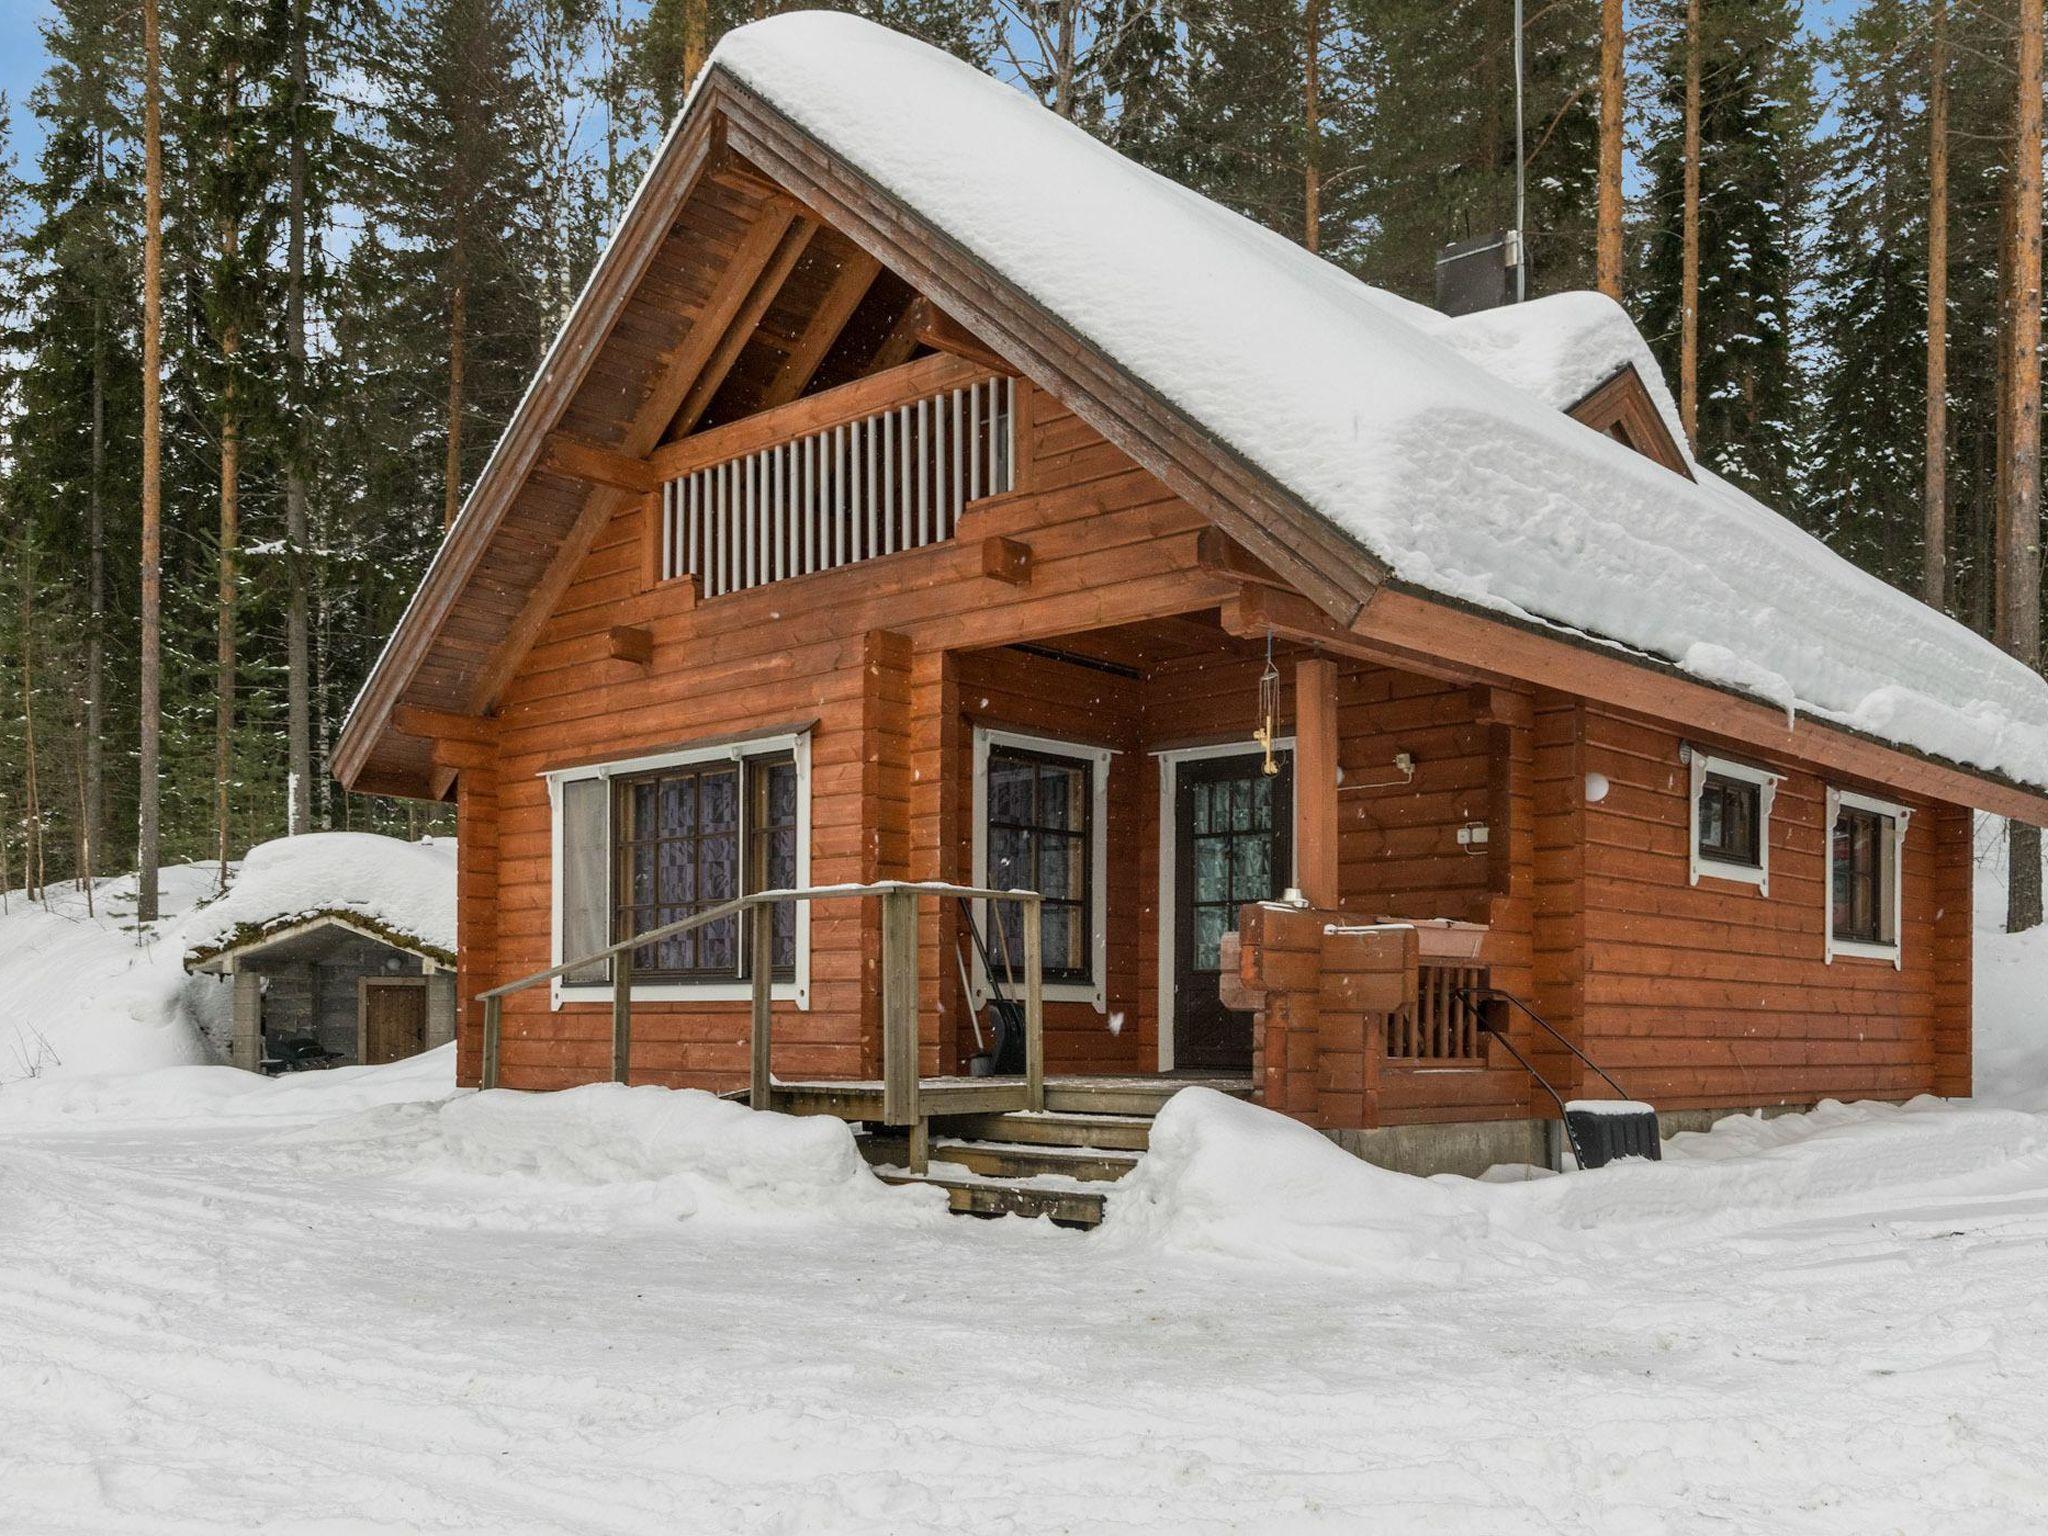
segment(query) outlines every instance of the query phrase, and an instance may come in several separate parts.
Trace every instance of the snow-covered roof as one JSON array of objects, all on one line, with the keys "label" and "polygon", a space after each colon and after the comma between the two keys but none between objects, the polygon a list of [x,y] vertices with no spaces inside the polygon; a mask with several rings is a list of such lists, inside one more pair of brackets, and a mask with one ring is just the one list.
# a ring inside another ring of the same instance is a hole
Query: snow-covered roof
[{"label": "snow-covered roof", "polygon": [[193,912],[184,924],[188,965],[320,919],[336,919],[371,935],[450,963],[457,948],[455,844],[451,841],[408,842],[370,833],[328,832],[274,840],[251,849],[225,894]]},{"label": "snow-covered roof", "polygon": [[1593,295],[1571,295],[1455,321],[1366,285],[1281,237],[1129,161],[1014,90],[926,45],[848,15],[799,11],[733,31],[712,61],[881,189],[931,224],[1376,557],[1398,581],[1503,614],[1599,638],[1799,713],[2038,787],[2048,787],[2048,684],[1976,635],[1854,567],[1766,507],[1704,471],[1694,484],[1559,413],[1623,357],[1635,363],[1669,421],[1669,391],[1619,307]]}]

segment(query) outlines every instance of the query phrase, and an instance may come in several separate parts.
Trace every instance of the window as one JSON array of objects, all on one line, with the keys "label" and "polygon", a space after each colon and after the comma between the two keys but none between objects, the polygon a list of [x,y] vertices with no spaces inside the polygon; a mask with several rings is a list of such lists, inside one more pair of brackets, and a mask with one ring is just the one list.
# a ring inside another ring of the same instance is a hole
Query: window
[{"label": "window", "polygon": [[[994,889],[1031,889],[1041,893],[1042,951],[1047,998],[1106,1004],[1103,990],[1105,927],[1101,908],[1107,865],[1106,798],[1108,751],[979,728],[975,732],[974,882]],[[999,976],[1007,954],[1021,968],[1023,913],[1016,904],[990,903],[995,910],[981,915],[991,957]]]},{"label": "window", "polygon": [[1827,959],[1848,955],[1900,961],[1900,867],[1910,810],[1849,792],[1830,789],[1828,796],[1828,840],[1830,864],[1827,892]]},{"label": "window", "polygon": [[[1092,798],[1092,763],[1008,746],[990,750],[987,765],[987,881],[993,888],[1037,890],[1042,896],[1042,953],[1045,979],[1059,982],[1084,982],[1088,975],[1090,806]],[[1021,907],[999,904],[996,954],[1022,957]]]},{"label": "window", "polygon": [[[808,736],[781,736],[736,745],[707,746],[648,759],[563,771],[549,776],[555,811],[556,907],[554,929],[556,964],[604,947],[619,937],[650,931],[748,892],[799,886],[808,879]],[[732,917],[637,949],[633,955],[635,996],[699,998],[743,997],[754,966],[750,926]],[[807,1003],[807,913],[791,901],[775,907],[770,963],[778,994]],[[609,988],[610,966],[601,963],[575,972],[556,985],[557,1001]]]},{"label": "window", "polygon": [[1780,776],[1765,770],[1710,756],[1696,748],[1688,748],[1691,783],[1691,811],[1690,878],[1695,885],[1703,876],[1755,884],[1763,894],[1768,894],[1769,820]]},{"label": "window", "polygon": [[1761,866],[1758,831],[1761,809],[1761,786],[1709,771],[1705,779],[1699,805],[1699,852],[1703,858],[1752,867]]}]

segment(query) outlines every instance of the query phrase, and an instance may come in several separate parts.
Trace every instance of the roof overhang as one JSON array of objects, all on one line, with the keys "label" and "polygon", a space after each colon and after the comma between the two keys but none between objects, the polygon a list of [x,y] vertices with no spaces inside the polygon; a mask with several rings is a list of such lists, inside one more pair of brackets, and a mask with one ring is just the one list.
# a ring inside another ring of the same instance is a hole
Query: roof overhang
[{"label": "roof overhang", "polygon": [[428,970],[454,967],[457,957],[451,952],[388,928],[348,910],[301,915],[272,925],[242,931],[227,943],[193,950],[184,957],[184,969],[192,974],[231,974],[240,962],[283,950],[319,935],[331,933],[353,935],[420,958]]}]

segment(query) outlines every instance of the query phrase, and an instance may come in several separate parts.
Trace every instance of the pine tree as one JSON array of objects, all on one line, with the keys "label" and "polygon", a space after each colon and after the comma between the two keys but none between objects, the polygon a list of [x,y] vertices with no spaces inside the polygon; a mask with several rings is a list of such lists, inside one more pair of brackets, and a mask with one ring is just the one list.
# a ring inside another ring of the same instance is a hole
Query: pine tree
[{"label": "pine tree", "polygon": [[1903,425],[1925,420],[1927,323],[1927,99],[1926,6],[1919,0],[1872,0],[1830,41],[1826,58],[1838,82],[1837,124],[1824,145],[1829,167],[1822,201],[1816,296],[1811,323],[1815,367],[1806,511],[1813,530],[1856,563],[1910,591],[1920,588],[1925,566],[1920,540],[1925,442]]},{"label": "pine tree", "polygon": [[10,349],[19,356],[18,415],[11,425],[11,513],[32,535],[45,579],[63,596],[48,608],[77,616],[65,643],[76,648],[82,708],[82,807],[76,841],[86,850],[87,874],[107,860],[126,860],[128,844],[111,842],[114,797],[132,807],[132,780],[110,788],[105,743],[132,728],[134,694],[120,682],[135,676],[134,632],[123,619],[133,615],[139,548],[127,511],[138,499],[137,465],[115,445],[134,442],[140,432],[136,236],[139,220],[132,10],[118,0],[60,0],[41,32],[51,63],[30,102],[45,132],[29,197],[31,217],[21,236],[23,290]]},{"label": "pine tree", "polygon": [[539,179],[542,101],[522,63],[517,16],[507,0],[410,0],[395,13],[385,33],[384,169],[380,212],[398,238],[421,364],[436,367],[443,377],[441,507],[443,524],[453,524],[467,484],[525,385],[544,340],[538,281],[542,266],[534,195]]},{"label": "pine tree", "polygon": [[[1513,0],[1347,0],[1359,33],[1372,38],[1372,138],[1365,159],[1369,184],[1357,262],[1372,282],[1418,299],[1433,298],[1435,260],[1445,243],[1513,226],[1515,213]],[[1593,286],[1599,145],[1599,12],[1589,5],[1530,5],[1524,18],[1529,294]]]},{"label": "pine tree", "polygon": [[[1701,103],[1699,120],[1698,399],[1696,450],[1703,460],[1773,506],[1792,509],[1800,497],[1801,386],[1794,354],[1795,302],[1813,163],[1807,147],[1814,112],[1811,63],[1791,0],[1693,0],[1700,8]],[[1661,86],[1648,155],[1647,237],[1637,298],[1645,331],[1666,371],[1679,375],[1688,245],[1684,235],[1686,29],[1669,16],[1654,67]]]}]

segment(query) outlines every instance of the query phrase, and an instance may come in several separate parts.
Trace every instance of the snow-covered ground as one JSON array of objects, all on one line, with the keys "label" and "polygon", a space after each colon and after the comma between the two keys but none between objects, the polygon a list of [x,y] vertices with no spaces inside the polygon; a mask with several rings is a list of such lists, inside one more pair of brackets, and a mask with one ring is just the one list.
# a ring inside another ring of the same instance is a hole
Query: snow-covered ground
[{"label": "snow-covered ground", "polygon": [[1508,1185],[1413,1180],[1374,1171],[1263,1111],[1185,1095],[1122,1218],[1095,1236],[942,1216],[925,1193],[867,1183],[840,1126],[755,1116],[698,1095],[597,1087],[546,1100],[447,1093],[445,1052],[409,1064],[223,1089],[227,1068],[175,1068],[150,1093],[111,1077],[14,1086],[0,1168],[0,1530],[11,1532],[867,1532],[1216,1531],[2013,1532],[2048,1528],[2048,1121],[2000,1110],[1843,1110],[1679,1140],[1670,1163]]},{"label": "snow-covered ground", "polygon": [[[1845,1106],[1674,1139],[1666,1163],[1500,1182],[1410,1179],[1368,1168],[1291,1122],[1197,1091],[1176,1100],[1098,1234],[944,1216],[931,1192],[874,1184],[837,1122],[754,1115],[704,1095],[600,1086],[549,1096],[455,1094],[446,1049],[401,1064],[268,1081],[205,1065],[124,1074],[58,1069],[0,1087],[0,1532],[868,1533],[1209,1532],[2048,1532],[2048,1126],[2042,1030],[2048,946],[1980,933],[1984,1047],[1996,1073],[1977,1105]],[[25,963],[0,925],[0,1000],[16,997]],[[70,961],[82,977],[122,972],[81,948]],[[1983,917],[1996,924],[1996,869],[1986,870]]]}]

